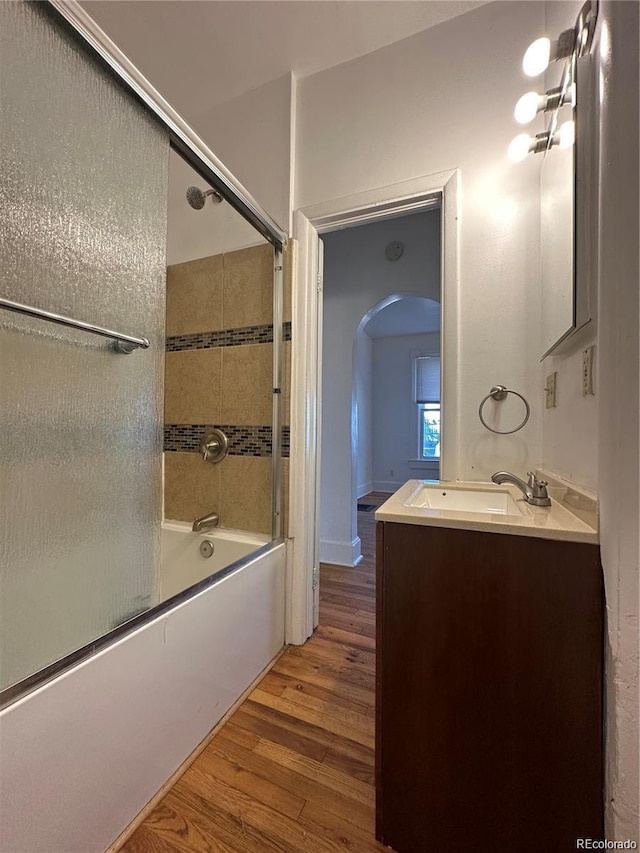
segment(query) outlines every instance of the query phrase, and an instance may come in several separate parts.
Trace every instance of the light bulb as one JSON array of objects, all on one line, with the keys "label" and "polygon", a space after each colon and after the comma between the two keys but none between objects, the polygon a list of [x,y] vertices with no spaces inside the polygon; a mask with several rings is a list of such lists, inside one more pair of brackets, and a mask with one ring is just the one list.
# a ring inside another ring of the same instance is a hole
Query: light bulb
[{"label": "light bulb", "polygon": [[524,72],[527,76],[534,77],[539,75],[545,71],[549,64],[551,49],[551,43],[548,38],[544,37],[535,41],[530,45],[525,53],[523,60],[523,68]]},{"label": "light bulb", "polygon": [[540,108],[542,99],[537,93],[532,91],[527,93],[520,98],[515,106],[514,115],[517,122],[524,125],[530,122],[534,119]]},{"label": "light bulb", "polygon": [[533,139],[528,135],[524,133],[515,137],[510,144],[508,150],[509,159],[514,162],[519,162],[525,159],[529,152]]},{"label": "light bulb", "polygon": [[569,148],[574,144],[575,136],[575,122],[571,120],[565,122],[560,126],[559,133],[559,149],[565,149]]}]

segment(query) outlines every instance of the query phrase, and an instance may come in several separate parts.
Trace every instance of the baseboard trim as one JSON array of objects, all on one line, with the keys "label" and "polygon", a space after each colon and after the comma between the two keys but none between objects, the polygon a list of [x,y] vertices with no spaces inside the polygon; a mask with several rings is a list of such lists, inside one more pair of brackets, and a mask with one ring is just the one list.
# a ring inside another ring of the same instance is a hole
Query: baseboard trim
[{"label": "baseboard trim", "polygon": [[390,492],[392,493],[396,491],[403,485],[405,481],[374,481],[372,490],[378,492]]},{"label": "baseboard trim", "polygon": [[131,822],[107,849],[104,853],[117,853],[131,837],[140,826],[209,744],[218,732],[285,652],[287,646],[285,645],[258,675],[205,737],[162,786]]},{"label": "baseboard trim", "polygon": [[320,545],[320,562],[335,565],[350,567],[356,566],[362,560],[360,537],[356,537],[351,543],[321,540]]},{"label": "baseboard trim", "polygon": [[363,497],[367,494],[374,490],[373,481],[369,481],[362,485],[357,487],[356,494],[358,500]]}]

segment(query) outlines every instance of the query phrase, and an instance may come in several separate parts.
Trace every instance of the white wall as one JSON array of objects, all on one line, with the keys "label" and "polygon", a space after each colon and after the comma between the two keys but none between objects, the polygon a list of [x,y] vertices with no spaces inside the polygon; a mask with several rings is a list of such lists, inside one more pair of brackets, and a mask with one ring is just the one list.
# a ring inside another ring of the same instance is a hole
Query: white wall
[{"label": "white wall", "polygon": [[371,491],[374,487],[373,482],[373,427],[374,422],[373,401],[374,378],[373,371],[373,342],[364,329],[356,334],[354,343],[353,372],[354,416],[356,423],[357,444],[356,451],[356,497],[359,498]]},{"label": "white wall", "polygon": [[[587,235],[590,245],[579,244],[581,257],[595,245],[597,263],[579,265],[580,285],[595,291],[597,303],[592,305],[594,321],[575,337],[566,353],[545,359],[543,373],[558,372],[558,407],[544,412],[544,466],[571,481],[597,490],[600,503],[600,533],[607,613],[606,662],[606,838],[640,840],[638,806],[639,800],[638,569],[639,559],[638,340],[638,3],[602,3],[587,79],[591,104],[585,105],[585,92],[579,93],[579,108],[592,117],[579,125],[588,139],[594,162],[585,166],[597,185],[596,206],[576,211],[578,233]],[[563,29],[575,19],[580,3],[545,3],[547,24],[551,32]],[[581,393],[582,348],[596,343],[596,396],[584,398]],[[578,138],[579,156],[586,141]]]},{"label": "white wall", "polygon": [[[596,492],[598,487],[598,427],[599,389],[596,384],[596,396],[582,397],[582,350],[595,342],[592,328],[587,328],[575,341],[571,351],[564,355],[549,356],[543,363],[544,378],[556,371],[556,407],[543,410],[543,456],[544,468],[575,484]],[[596,347],[596,361],[599,354]]]},{"label": "white wall", "polygon": [[[288,74],[212,109],[187,118],[216,155],[262,206],[285,230],[289,229],[291,209],[291,150],[295,85],[292,75]],[[209,199],[202,210],[193,210],[186,202],[185,193],[188,186],[195,185],[207,190],[207,185],[178,154],[172,152],[170,158],[168,202],[167,256],[169,265],[251,246],[263,242],[263,238],[226,202],[214,206]]]},{"label": "white wall", "polygon": [[[350,565],[360,557],[355,500],[355,471],[352,462],[352,435],[351,416],[353,347],[356,331],[365,314],[384,298],[397,293],[413,293],[439,300],[440,284],[440,213],[436,210],[339,231],[324,235],[324,322],[321,502],[321,561]],[[385,259],[384,249],[394,239],[404,243],[404,254],[399,260],[390,262]]]},{"label": "white wall", "polygon": [[394,491],[409,479],[438,478],[438,463],[429,463],[429,467],[416,468],[409,465],[417,459],[418,434],[412,365],[412,352],[420,350],[436,354],[440,353],[440,334],[395,336],[374,338],[373,357],[374,389],[373,396],[373,455],[374,489],[381,491]]},{"label": "white wall", "polygon": [[[545,468],[578,485],[596,491],[598,483],[598,396],[582,396],[582,350],[597,341],[597,305],[595,297],[591,302],[592,321],[565,345],[563,354],[548,356],[543,363],[543,377],[556,371],[556,407],[543,410],[543,458]],[[544,3],[545,21],[545,32],[558,33],[574,24],[582,3],[562,0]],[[598,69],[597,50],[592,53],[589,85],[592,90],[589,95],[597,116],[597,73]],[[578,270],[582,277],[588,274],[594,281],[582,281],[581,285],[597,293],[597,269],[588,267],[581,259]],[[590,150],[597,150],[598,126],[583,122],[581,127],[591,138]],[[593,224],[591,239],[597,243],[597,216],[592,212]],[[585,149],[581,138],[577,140],[579,157]],[[584,109],[584,98],[580,97],[580,103]]]},{"label": "white wall", "polygon": [[[514,102],[531,86],[520,71],[523,52],[543,27],[543,4],[532,2],[503,2],[491,4],[371,54],[310,77],[298,82],[296,181],[296,206],[304,207],[424,175],[459,167],[461,180],[459,335],[459,478],[486,480],[499,467],[522,473],[541,459],[542,381],[538,363],[540,330],[539,279],[539,164],[532,156],[517,166],[507,161],[506,148],[518,129],[512,117]],[[479,401],[495,383],[503,383],[527,395],[533,408],[529,425],[513,436],[495,436],[482,429],[476,413]]]},{"label": "white wall", "polygon": [[292,113],[295,85],[292,74],[286,75],[256,88],[236,98],[187,117],[193,127],[207,142],[216,155],[282,228],[289,231],[291,202],[290,194]]},{"label": "white wall", "polygon": [[638,197],[639,193],[638,134],[639,119],[638,4],[605,1],[600,6],[600,36],[595,49],[599,58],[600,140],[599,303],[599,366],[598,387],[599,409],[599,484],[601,531],[601,547],[607,606],[607,834],[607,838],[640,840],[639,729],[638,627],[639,611],[639,445],[639,320]]},{"label": "white wall", "polygon": [[186,201],[186,189],[193,184],[205,191],[210,187],[177,153],[171,151],[169,158],[169,174],[167,204],[167,266],[265,243],[263,236],[226,202],[214,204],[209,197],[201,210],[193,210]]}]

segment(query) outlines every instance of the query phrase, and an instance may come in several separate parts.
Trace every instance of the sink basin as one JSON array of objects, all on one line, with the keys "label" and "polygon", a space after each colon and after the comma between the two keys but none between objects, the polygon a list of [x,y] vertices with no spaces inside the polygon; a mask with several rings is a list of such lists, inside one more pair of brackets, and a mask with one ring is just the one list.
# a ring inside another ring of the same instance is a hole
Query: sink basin
[{"label": "sink basin", "polygon": [[524,514],[508,491],[504,490],[458,488],[454,486],[450,487],[442,484],[434,485],[422,484],[404,505],[408,507],[488,514],[492,515],[513,516],[520,516]]}]

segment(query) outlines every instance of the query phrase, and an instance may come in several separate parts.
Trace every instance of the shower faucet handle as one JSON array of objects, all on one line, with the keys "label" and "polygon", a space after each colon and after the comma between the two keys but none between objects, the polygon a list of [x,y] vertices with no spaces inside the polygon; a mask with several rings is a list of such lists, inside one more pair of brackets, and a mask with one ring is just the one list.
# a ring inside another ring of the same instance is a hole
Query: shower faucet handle
[{"label": "shower faucet handle", "polygon": [[227,436],[220,430],[215,428],[204,435],[200,445],[200,450],[203,461],[214,464],[221,461],[226,455],[228,451],[228,441]]},{"label": "shower faucet handle", "polygon": [[210,453],[213,457],[220,447],[220,442],[215,438],[208,441],[203,441],[200,447],[203,461],[208,461]]}]

